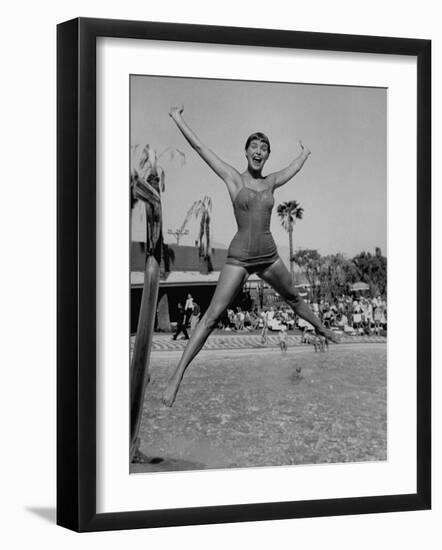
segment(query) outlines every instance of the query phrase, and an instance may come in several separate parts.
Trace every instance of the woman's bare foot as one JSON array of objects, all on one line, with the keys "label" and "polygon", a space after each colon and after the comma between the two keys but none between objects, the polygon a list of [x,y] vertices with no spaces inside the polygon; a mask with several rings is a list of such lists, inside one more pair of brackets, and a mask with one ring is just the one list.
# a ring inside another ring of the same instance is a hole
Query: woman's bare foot
[{"label": "woman's bare foot", "polygon": [[334,343],[339,344],[341,341],[339,335],[332,331],[328,329],[324,328],[323,330],[318,330],[317,333],[322,336]]},{"label": "woman's bare foot", "polygon": [[170,379],[170,380],[163,394],[162,399],[163,404],[169,407],[172,407],[175,401],[181,380],[174,377]]}]

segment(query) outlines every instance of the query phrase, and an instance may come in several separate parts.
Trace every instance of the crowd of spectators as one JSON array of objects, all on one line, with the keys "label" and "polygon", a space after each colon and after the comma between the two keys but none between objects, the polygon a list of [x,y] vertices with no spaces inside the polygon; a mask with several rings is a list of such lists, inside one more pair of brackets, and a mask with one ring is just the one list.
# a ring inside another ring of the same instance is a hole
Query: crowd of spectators
[{"label": "crowd of spectators", "polygon": [[319,317],[326,327],[335,330],[339,330],[348,334],[380,334],[387,330],[387,302],[383,297],[379,296],[371,298],[369,297],[344,295],[332,301],[323,300],[310,302],[310,306]]},{"label": "crowd of spectators", "polygon": [[[373,298],[358,296],[343,295],[334,300],[306,300],[316,315],[327,328],[350,335],[371,334],[385,334],[387,329],[387,304],[385,298],[378,296]],[[313,332],[313,327],[306,321],[296,316],[292,309],[285,305],[263,307],[261,311],[257,306],[253,306],[247,309],[241,307],[229,308],[219,323],[218,328],[227,331],[260,331],[262,340],[265,341],[268,331],[286,332],[287,330],[298,329],[304,333]],[[191,294],[187,294],[187,299],[178,305],[178,319],[174,339],[182,332],[185,338],[189,338],[187,330],[191,333],[200,318],[201,312],[199,305],[195,302]]]},{"label": "crowd of spectators", "polygon": [[[351,335],[360,334],[382,334],[387,330],[387,304],[385,299],[380,296],[371,298],[344,295],[334,300],[306,300],[311,308],[327,328]],[[260,311],[257,307],[247,310],[237,307],[233,309],[229,309],[218,327],[228,331],[252,331],[261,330],[265,334],[267,330],[280,331],[282,326],[289,330],[297,327],[304,332],[314,329],[309,323],[297,317],[289,306],[269,306]]]}]

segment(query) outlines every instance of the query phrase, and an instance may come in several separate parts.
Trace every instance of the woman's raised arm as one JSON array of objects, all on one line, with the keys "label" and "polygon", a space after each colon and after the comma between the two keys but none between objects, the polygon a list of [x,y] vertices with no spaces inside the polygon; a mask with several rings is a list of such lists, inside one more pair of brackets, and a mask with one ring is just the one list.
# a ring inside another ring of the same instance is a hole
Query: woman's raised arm
[{"label": "woman's raised arm", "polygon": [[183,119],[182,115],[184,108],[182,105],[181,107],[172,107],[169,114],[185,138],[191,146],[218,176],[223,179],[228,186],[230,192],[235,192],[236,187],[240,178],[239,172],[221,159],[203,143]]},{"label": "woman's raised arm", "polygon": [[301,169],[310,155],[311,154],[310,150],[303,145],[301,141],[299,141],[299,145],[301,149],[301,152],[298,157],[291,162],[288,166],[280,171],[270,174],[266,178],[270,184],[273,189],[282,186],[295,176]]}]

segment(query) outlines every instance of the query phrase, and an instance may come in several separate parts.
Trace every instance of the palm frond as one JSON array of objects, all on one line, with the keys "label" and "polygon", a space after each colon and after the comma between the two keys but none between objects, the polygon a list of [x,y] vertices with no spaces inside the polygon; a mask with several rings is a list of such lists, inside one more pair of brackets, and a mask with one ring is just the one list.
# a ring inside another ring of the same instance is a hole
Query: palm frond
[{"label": "palm frond", "polygon": [[277,213],[280,219],[282,225],[286,231],[290,231],[297,219],[302,219],[304,210],[296,200],[291,200],[278,205],[277,209]]},{"label": "palm frond", "polygon": [[155,151],[147,144],[143,147],[136,145],[131,148],[131,179],[137,178],[143,181],[146,181],[149,175],[157,170],[157,160]]},{"label": "palm frond", "polygon": [[168,147],[157,156],[159,160],[164,158],[166,160],[170,161],[174,161],[178,160],[179,163],[181,167],[184,166],[184,165],[186,161],[186,157],[184,153],[180,150],[176,148],[170,147]]},{"label": "palm frond", "polygon": [[189,222],[191,218],[195,217],[196,220],[199,220],[198,240],[199,252],[201,256],[208,257],[211,255],[210,234],[210,216],[212,209],[212,201],[210,197],[206,195],[201,199],[198,200],[193,203],[187,212],[179,231],[182,232]]},{"label": "palm frond", "polygon": [[165,174],[164,170],[161,169],[160,178],[160,188],[163,193],[165,190]]}]

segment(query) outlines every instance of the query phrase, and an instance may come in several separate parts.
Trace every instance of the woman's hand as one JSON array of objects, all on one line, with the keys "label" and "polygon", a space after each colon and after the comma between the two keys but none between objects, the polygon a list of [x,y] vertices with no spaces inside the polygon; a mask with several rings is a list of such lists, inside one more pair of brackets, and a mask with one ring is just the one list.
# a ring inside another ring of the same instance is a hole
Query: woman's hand
[{"label": "woman's hand", "polygon": [[173,119],[180,117],[184,110],[184,105],[179,106],[181,107],[171,107],[169,114],[169,116]]},{"label": "woman's hand", "polygon": [[299,145],[303,154],[307,157],[311,154],[311,152],[308,148],[304,146],[301,140],[299,140]]}]

